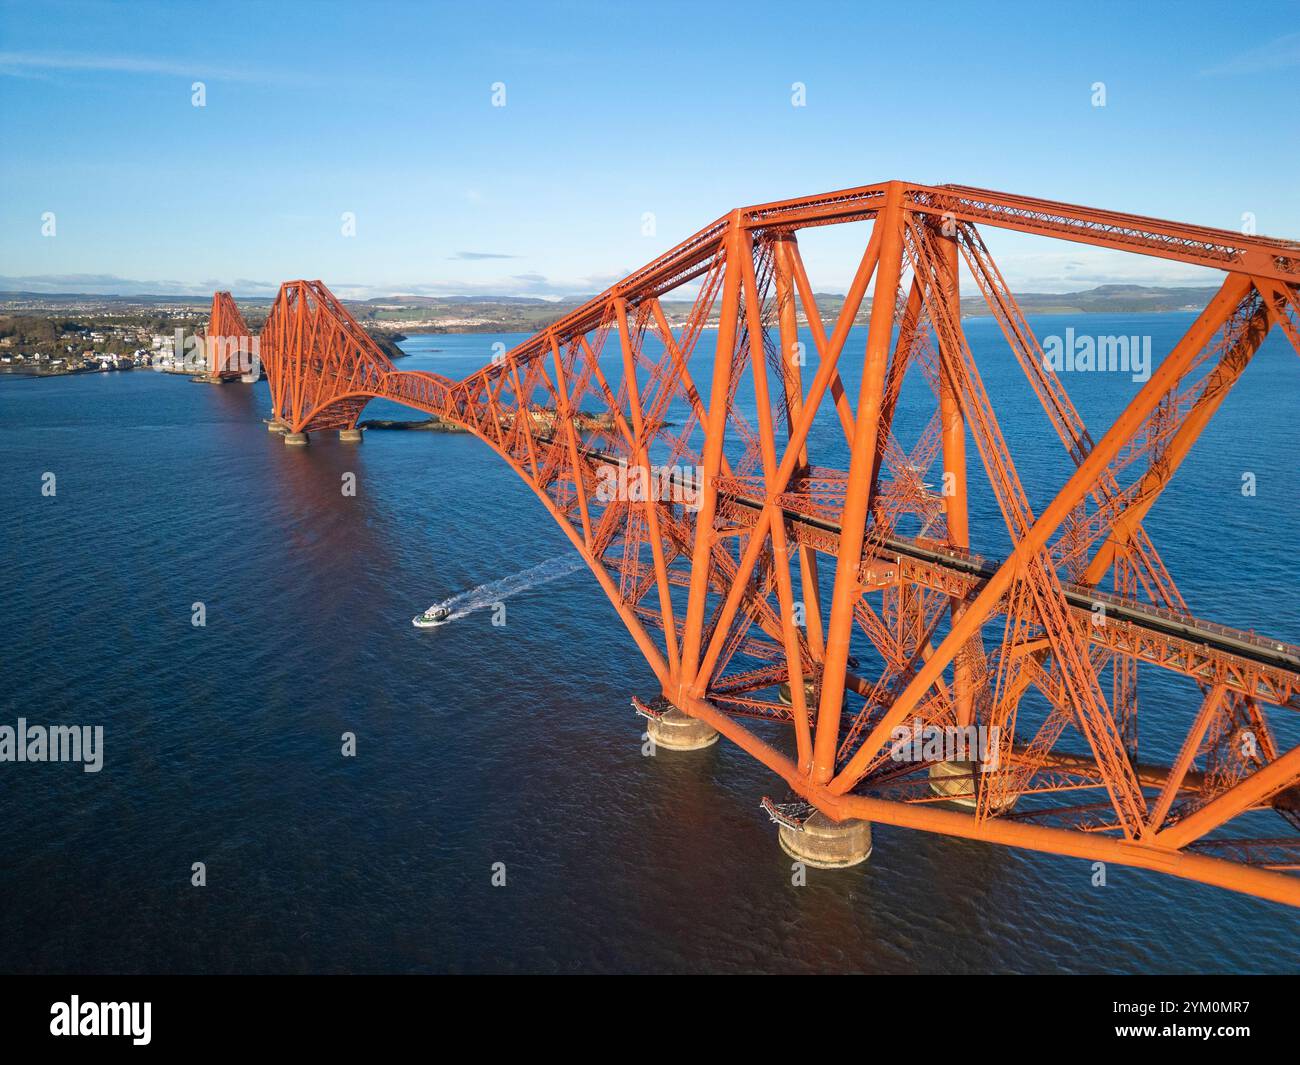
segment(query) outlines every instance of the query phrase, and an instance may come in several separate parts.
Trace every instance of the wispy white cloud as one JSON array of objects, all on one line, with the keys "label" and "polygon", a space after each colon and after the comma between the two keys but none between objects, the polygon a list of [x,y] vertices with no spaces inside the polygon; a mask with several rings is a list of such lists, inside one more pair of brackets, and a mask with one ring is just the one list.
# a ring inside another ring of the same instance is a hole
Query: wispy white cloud
[{"label": "wispy white cloud", "polygon": [[1275,39],[1255,48],[1237,54],[1201,71],[1202,76],[1222,76],[1250,74],[1300,65],[1300,33],[1291,33]]},{"label": "wispy white cloud", "polygon": [[[0,275],[0,291],[42,294],[205,296],[217,290],[230,290],[237,296],[275,295],[280,282],[241,278],[215,278],[193,281],[166,279],[132,279],[110,274]],[[509,296],[554,299],[590,294],[605,289],[614,279],[590,277],[566,282],[554,282],[540,274],[531,273],[478,281],[451,279],[420,282],[375,283],[325,279],[326,283],[337,295],[351,299],[365,299],[410,296],[491,297]]]},{"label": "wispy white cloud", "polygon": [[455,260],[471,261],[501,259],[511,259],[520,258],[520,256],[506,253],[463,251],[459,251],[448,258]]},{"label": "wispy white cloud", "polygon": [[113,55],[87,55],[8,51],[0,53],[0,75],[15,77],[48,77],[48,72],[93,72],[135,75],[153,75],[221,81],[255,83],[304,83],[312,79],[285,71],[212,64],[208,59],[197,59],[192,62],[160,59],[152,56],[140,57]]},{"label": "wispy white cloud", "polygon": [[143,280],[129,279],[110,274],[59,274],[55,275],[0,275],[0,291],[45,294],[75,294],[141,296],[147,295],[200,296],[209,295],[217,289],[235,290],[245,295],[275,295],[279,284],[243,279],[232,281],[215,279],[192,282],[167,279]]}]

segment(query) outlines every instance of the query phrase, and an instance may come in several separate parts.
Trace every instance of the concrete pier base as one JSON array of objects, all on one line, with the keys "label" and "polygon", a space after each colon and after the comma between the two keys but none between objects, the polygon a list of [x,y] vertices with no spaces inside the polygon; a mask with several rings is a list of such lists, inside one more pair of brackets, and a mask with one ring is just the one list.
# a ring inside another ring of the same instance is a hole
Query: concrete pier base
[{"label": "concrete pier base", "polygon": [[[778,698],[781,703],[787,706],[793,705],[791,684],[783,681],[778,688]],[[811,680],[804,680],[805,705],[813,706],[817,705],[815,689],[815,683]]]},{"label": "concrete pier base", "polygon": [[953,804],[973,809],[976,805],[975,785],[975,776],[979,771],[979,763],[972,761],[944,761],[931,765],[929,771],[929,786],[932,793],[946,799]]},{"label": "concrete pier base", "polygon": [[871,823],[863,820],[834,821],[818,810],[797,830],[784,825],[779,826],[779,842],[782,849],[791,857],[812,867],[827,869],[847,868],[862,863],[870,856],[872,849]]},{"label": "concrete pier base", "polygon": [[340,429],[338,432],[338,439],[343,442],[361,442],[363,438],[363,431],[358,428],[351,428],[349,429]]},{"label": "concrete pier base", "polygon": [[657,719],[647,719],[647,733],[657,746],[674,751],[691,751],[706,748],[717,742],[719,733],[708,724],[685,714],[678,708],[672,707]]},{"label": "concrete pier base", "polygon": [[287,431],[287,425],[277,419],[272,419],[266,423],[269,432],[278,433],[283,433]]},{"label": "concrete pier base", "polygon": [[[947,761],[931,765],[929,772],[929,782],[932,793],[945,799],[952,804],[969,809],[977,807],[977,797],[980,786],[981,763],[977,761]],[[1000,802],[990,809],[994,813],[1009,812],[1017,803],[1014,796]]]},{"label": "concrete pier base", "polygon": [[285,432],[284,437],[284,444],[294,446],[307,446],[309,442],[309,437],[307,433],[303,432],[293,433],[295,432]]},{"label": "concrete pier base", "polygon": [[[804,679],[804,685],[805,703],[806,707],[815,708],[819,705],[815,682],[810,679]],[[783,681],[778,687],[778,699],[784,705],[789,706],[793,705],[791,684]],[[842,708],[847,706],[847,693],[842,700]]]}]

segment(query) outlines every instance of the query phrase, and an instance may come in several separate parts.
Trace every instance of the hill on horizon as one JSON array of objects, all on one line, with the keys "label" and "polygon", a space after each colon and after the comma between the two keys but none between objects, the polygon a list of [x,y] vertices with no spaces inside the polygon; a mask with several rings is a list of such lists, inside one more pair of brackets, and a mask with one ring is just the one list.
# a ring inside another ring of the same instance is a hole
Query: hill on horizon
[{"label": "hill on horizon", "polygon": [[[476,332],[535,332],[545,328],[594,296],[578,296],[555,300],[524,296],[393,296],[341,301],[367,328],[404,333]],[[1212,287],[1172,287],[1111,283],[1069,293],[1016,293],[1017,301],[1025,314],[1088,313],[1163,313],[1202,309],[1216,290]],[[134,308],[156,310],[165,308],[206,309],[211,297],[153,295],[131,296],[11,291],[0,293],[0,311],[12,314],[127,312]],[[234,297],[244,307],[250,325],[256,327],[269,311],[274,297],[266,296]],[[967,289],[962,298],[962,314],[970,318],[991,313],[979,293]],[[683,321],[693,305],[688,299],[662,300],[665,313],[673,324]],[[839,293],[815,293],[823,317],[837,315],[843,306],[844,296]],[[867,298],[856,320],[863,322],[872,302]]]}]

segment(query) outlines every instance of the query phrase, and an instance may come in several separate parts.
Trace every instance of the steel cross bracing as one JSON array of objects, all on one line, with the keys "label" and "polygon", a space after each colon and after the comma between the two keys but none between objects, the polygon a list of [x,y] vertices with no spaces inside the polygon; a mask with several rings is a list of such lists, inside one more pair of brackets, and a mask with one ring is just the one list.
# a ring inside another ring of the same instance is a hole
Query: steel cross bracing
[{"label": "steel cross bracing", "polygon": [[[1300,648],[1199,618],[1190,610],[1143,522],[1274,325],[1300,353],[1300,244],[962,187],[886,183],[733,211],[464,380],[397,370],[320,281],[284,284],[260,336],[275,414],[293,433],[352,427],[370,398],[388,398],[458,424],[491,446],[532,489],[590,567],[672,704],[711,725],[781,777],[794,793],[835,820],[855,818],[1152,869],[1300,906],[1300,745]],[[1087,428],[976,229],[989,225],[1215,268],[1225,273],[1219,291],[1108,428]],[[1059,438],[1064,484],[1044,506],[1032,507],[961,325],[959,272],[963,263],[1045,413],[1044,439]],[[949,771],[944,795],[929,787],[935,760],[898,761],[893,739],[917,725],[998,727],[997,768]],[[870,236],[839,313],[828,324],[801,255],[799,230],[870,221]],[[968,478],[985,478],[1013,548],[1001,559],[974,553]],[[901,391],[910,369],[923,381],[933,412],[910,448],[895,433]],[[1186,679],[1188,704],[1142,712],[1138,681],[1157,672]],[[693,302],[683,320],[672,324],[660,298],[681,289]],[[860,364],[846,343],[862,312],[867,324]],[[234,310],[218,293],[213,320]]]}]

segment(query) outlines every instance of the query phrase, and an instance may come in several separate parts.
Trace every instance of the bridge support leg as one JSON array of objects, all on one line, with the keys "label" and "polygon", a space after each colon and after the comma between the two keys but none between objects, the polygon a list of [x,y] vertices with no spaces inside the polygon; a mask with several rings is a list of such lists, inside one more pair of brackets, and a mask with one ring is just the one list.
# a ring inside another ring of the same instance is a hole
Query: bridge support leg
[{"label": "bridge support leg", "polygon": [[847,868],[862,863],[870,856],[872,849],[871,823],[865,820],[853,819],[836,822],[820,811],[816,811],[798,830],[782,824],[779,828],[779,842],[782,849],[791,857],[809,866],[827,869]]},{"label": "bridge support leg", "polygon": [[363,430],[353,427],[338,430],[338,440],[345,442],[361,442],[363,438]]},{"label": "bridge support leg", "polygon": [[285,445],[300,446],[306,446],[309,442],[309,435],[304,432],[286,432],[283,437]]},{"label": "bridge support leg", "polygon": [[272,418],[267,423],[267,428],[269,432],[280,433],[286,432],[288,427],[285,423],[277,418]]},{"label": "bridge support leg", "polygon": [[647,732],[657,747],[674,751],[691,751],[706,748],[717,742],[719,733],[705,722],[687,715],[676,707],[670,707],[660,717],[648,719]]}]

